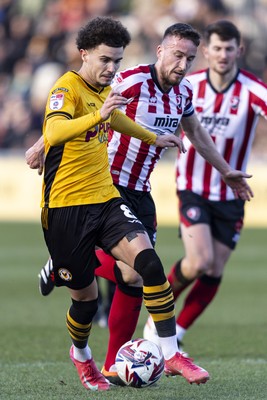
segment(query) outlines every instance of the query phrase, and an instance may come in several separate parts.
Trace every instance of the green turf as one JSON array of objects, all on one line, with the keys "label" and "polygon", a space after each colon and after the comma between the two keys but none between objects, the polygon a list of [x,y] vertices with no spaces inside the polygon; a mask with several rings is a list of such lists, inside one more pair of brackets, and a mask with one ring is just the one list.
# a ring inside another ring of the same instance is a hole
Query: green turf
[{"label": "green turf", "polygon": [[[37,286],[37,273],[48,257],[39,224],[1,223],[0,233],[1,297],[0,352],[0,400],[26,400],[51,399],[60,400],[107,399],[188,400],[256,400],[267,399],[267,328],[266,309],[267,305],[266,286],[267,281],[266,262],[266,229],[245,229],[240,242],[228,265],[220,292],[214,302],[187,334],[185,341],[185,350],[194,357],[196,362],[204,367],[211,373],[212,380],[203,386],[190,385],[182,378],[163,378],[155,385],[147,389],[115,388],[107,392],[94,393],[86,391],[81,385],[75,370],[68,357],[70,342],[65,326],[65,313],[69,304],[68,295],[64,289],[57,289],[48,298],[42,298],[39,294]],[[181,242],[176,238],[176,228],[159,228],[157,250],[163,261],[167,272],[170,266],[182,252]],[[101,368],[104,358],[107,340],[107,330],[94,325],[90,341],[97,364]],[[143,325],[147,315],[143,308],[135,337],[141,337]],[[178,310],[182,302],[182,297],[177,306]]]}]

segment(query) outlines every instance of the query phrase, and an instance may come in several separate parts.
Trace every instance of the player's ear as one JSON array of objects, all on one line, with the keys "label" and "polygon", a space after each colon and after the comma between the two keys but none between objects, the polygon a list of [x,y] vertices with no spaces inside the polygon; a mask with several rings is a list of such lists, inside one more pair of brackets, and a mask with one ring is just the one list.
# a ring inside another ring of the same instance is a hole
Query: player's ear
[{"label": "player's ear", "polygon": [[86,61],[87,51],[83,49],[80,49],[80,53],[82,60],[82,61]]},{"label": "player's ear", "polygon": [[201,49],[204,57],[206,60],[208,57],[208,49],[206,45],[204,44],[203,44]]},{"label": "player's ear", "polygon": [[238,57],[242,57],[244,55],[245,51],[245,49],[243,45],[240,45],[238,51]]},{"label": "player's ear", "polygon": [[158,60],[159,59],[163,58],[162,57],[163,50],[163,46],[162,45],[158,45],[156,52]]}]

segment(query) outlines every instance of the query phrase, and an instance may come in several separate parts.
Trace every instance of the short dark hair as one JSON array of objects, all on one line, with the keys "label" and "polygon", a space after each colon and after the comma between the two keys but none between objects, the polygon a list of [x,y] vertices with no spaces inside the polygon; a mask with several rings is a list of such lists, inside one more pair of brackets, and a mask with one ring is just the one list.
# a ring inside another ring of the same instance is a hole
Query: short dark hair
[{"label": "short dark hair", "polygon": [[200,35],[191,25],[183,23],[175,23],[166,29],[163,36],[163,41],[166,37],[171,36],[176,36],[182,38],[188,39],[190,40],[198,47],[200,43]]},{"label": "short dark hair", "polygon": [[121,23],[121,22],[110,17],[96,17],[79,30],[76,41],[77,48],[86,50],[93,49],[102,44],[104,44],[110,47],[122,47],[124,48],[130,43],[131,39],[130,35],[128,31]]},{"label": "short dark hair", "polygon": [[231,21],[227,20],[219,20],[215,22],[211,24],[210,24],[205,28],[203,36],[206,43],[209,43],[211,35],[214,33],[218,35],[222,41],[228,41],[226,40],[236,39],[237,44],[240,45],[241,40],[241,36],[240,32],[237,28]]}]

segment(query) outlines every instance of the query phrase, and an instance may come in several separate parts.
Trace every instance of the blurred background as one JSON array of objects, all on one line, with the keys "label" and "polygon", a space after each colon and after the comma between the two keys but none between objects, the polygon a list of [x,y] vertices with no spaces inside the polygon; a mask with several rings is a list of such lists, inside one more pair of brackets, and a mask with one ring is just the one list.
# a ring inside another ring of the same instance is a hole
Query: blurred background
[{"label": "blurred background", "polygon": [[[189,23],[202,33],[203,27],[217,19],[224,18],[232,20],[241,31],[246,52],[239,65],[267,82],[267,0],[170,0],[54,0],[50,1],[40,0],[0,0],[0,219],[39,219],[39,207],[41,180],[35,171],[30,171],[24,161],[24,153],[40,136],[45,105],[48,91],[59,75],[70,69],[80,69],[80,56],[75,44],[77,30],[90,19],[96,16],[111,15],[119,19],[128,29],[132,37],[132,42],[126,50],[121,69],[140,63],[154,63],[156,48],[166,27],[178,21]],[[264,173],[267,157],[267,145],[266,122],[259,122],[251,160],[253,165],[249,172],[259,178],[259,173]],[[164,181],[165,187],[157,185],[154,195],[158,205],[159,222],[161,218],[161,197],[166,195],[166,190],[171,190],[170,198],[175,200],[174,177],[173,167],[174,151],[169,151],[161,164],[164,176],[170,176],[170,181],[156,177],[157,181]],[[267,197],[267,186],[259,180],[259,190],[257,199],[262,198],[262,205]],[[199,48],[197,59],[193,66],[193,70],[206,66]],[[258,218],[261,222],[264,218],[260,208],[260,214]],[[172,214],[170,221],[178,223]],[[252,183],[257,186],[256,178]],[[171,169],[166,165],[171,163]]]}]

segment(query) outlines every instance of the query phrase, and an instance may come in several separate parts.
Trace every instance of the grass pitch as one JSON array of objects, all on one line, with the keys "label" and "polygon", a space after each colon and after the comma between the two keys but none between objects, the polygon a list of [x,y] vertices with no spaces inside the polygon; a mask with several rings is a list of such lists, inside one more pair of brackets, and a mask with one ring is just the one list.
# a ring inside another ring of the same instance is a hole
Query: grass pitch
[{"label": "grass pitch", "polygon": [[[244,229],[240,242],[232,256],[226,270],[222,286],[215,300],[190,330],[185,338],[185,349],[198,363],[210,372],[212,379],[204,386],[189,385],[182,377],[168,378],[164,377],[155,385],[147,389],[115,388],[107,392],[88,392],[80,383],[75,369],[68,357],[70,341],[65,325],[65,314],[69,304],[69,299],[65,289],[56,289],[49,297],[44,298],[39,295],[37,274],[47,258],[47,253],[39,224],[23,223],[1,223],[0,235],[1,287],[0,362],[0,400],[54,400],[113,399],[120,400],[130,399],[137,400],[146,398],[150,400],[267,400],[267,320],[266,316],[267,298],[266,285],[267,281],[266,262],[266,229]],[[169,268],[176,259],[184,253],[175,228],[160,227],[158,237],[157,250],[168,272]],[[97,365],[101,368],[106,350],[107,338],[107,329],[94,325],[90,342]],[[142,337],[142,329],[147,316],[146,310],[143,308],[135,336]],[[182,304],[183,296],[177,304],[177,311]]]}]

